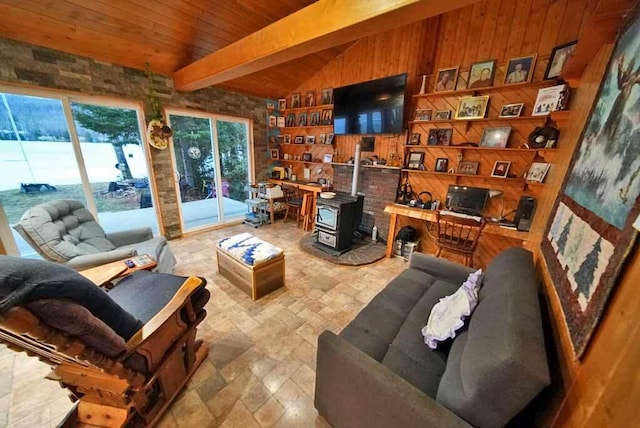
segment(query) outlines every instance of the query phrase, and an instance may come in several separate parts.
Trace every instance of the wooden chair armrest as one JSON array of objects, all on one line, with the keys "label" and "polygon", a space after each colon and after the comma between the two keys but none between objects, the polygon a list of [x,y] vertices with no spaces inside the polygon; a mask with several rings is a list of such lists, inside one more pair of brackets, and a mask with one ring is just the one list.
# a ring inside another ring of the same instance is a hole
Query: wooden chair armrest
[{"label": "wooden chair armrest", "polygon": [[197,277],[189,277],[182,285],[170,301],[156,315],[131,337],[127,343],[127,351],[125,358],[136,350],[136,348],[148,340],[187,303],[190,303],[190,299],[193,293],[201,286],[203,281]]}]

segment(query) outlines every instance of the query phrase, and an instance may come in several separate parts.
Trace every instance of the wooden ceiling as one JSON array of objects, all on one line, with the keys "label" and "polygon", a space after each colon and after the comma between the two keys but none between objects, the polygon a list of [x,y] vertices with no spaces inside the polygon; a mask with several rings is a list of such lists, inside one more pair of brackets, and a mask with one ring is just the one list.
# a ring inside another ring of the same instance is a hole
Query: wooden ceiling
[{"label": "wooden ceiling", "polygon": [[[154,72],[170,75],[176,70],[244,37],[314,2],[313,0],[50,0],[0,0],[0,35],[8,38],[138,69],[144,69],[145,62],[149,61]],[[332,48],[250,75],[226,82],[222,86],[230,89],[265,97],[278,97],[290,92],[346,49],[350,44]]]}]

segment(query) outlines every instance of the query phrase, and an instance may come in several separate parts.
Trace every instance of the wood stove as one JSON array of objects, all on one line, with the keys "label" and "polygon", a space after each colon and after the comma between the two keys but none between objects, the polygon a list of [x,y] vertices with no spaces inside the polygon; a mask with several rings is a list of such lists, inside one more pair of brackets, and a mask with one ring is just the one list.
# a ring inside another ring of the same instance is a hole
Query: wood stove
[{"label": "wood stove", "polygon": [[350,194],[339,192],[335,197],[330,199],[318,198],[316,206],[316,226],[318,234],[317,239],[316,246],[324,250],[330,250],[341,253],[347,251],[352,246],[353,233],[359,225],[362,214],[363,200],[363,196],[351,196]]}]

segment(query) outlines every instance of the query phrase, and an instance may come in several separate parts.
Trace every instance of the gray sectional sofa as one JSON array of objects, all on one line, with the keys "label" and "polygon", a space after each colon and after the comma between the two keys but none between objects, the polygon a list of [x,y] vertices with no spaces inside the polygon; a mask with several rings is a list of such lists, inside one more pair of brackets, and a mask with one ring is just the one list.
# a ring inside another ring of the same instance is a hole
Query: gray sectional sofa
[{"label": "gray sectional sofa", "polygon": [[531,253],[521,248],[511,248],[498,255],[486,269],[477,307],[455,338],[432,350],[424,344],[421,328],[426,324],[432,307],[443,297],[456,291],[472,270],[462,265],[414,252],[408,268],[386,286],[338,336],[326,330],[318,339],[315,405],[320,414],[335,427],[455,427],[459,426],[502,427],[527,405],[550,381],[542,327],[537,286]]}]

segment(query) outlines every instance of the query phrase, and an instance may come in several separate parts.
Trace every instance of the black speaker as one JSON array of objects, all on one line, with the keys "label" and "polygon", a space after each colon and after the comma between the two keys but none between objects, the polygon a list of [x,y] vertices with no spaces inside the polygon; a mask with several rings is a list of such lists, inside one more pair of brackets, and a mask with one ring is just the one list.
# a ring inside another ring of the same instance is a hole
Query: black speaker
[{"label": "black speaker", "polygon": [[521,196],[516,213],[515,222],[518,231],[529,231],[532,223],[532,219],[535,211],[536,203],[535,198],[526,196]]}]

